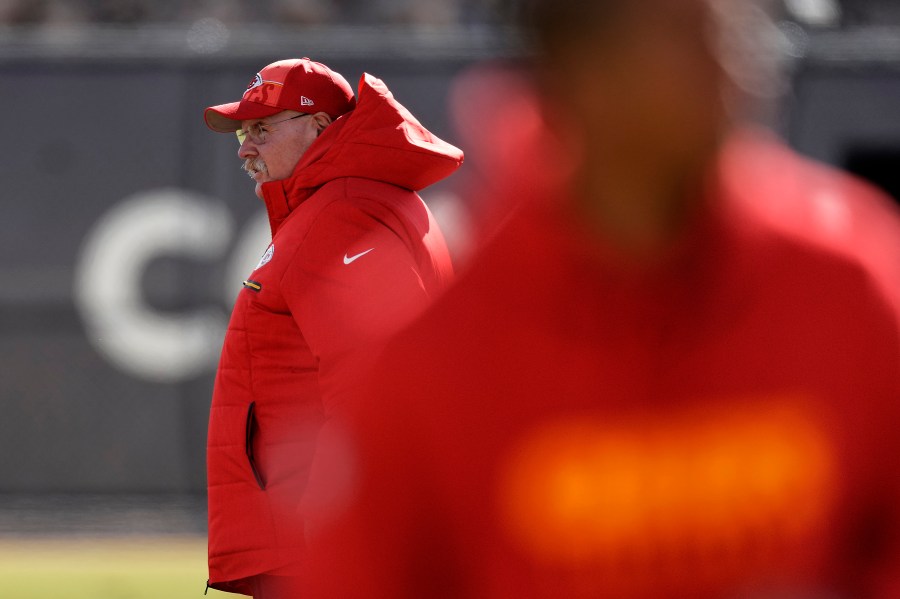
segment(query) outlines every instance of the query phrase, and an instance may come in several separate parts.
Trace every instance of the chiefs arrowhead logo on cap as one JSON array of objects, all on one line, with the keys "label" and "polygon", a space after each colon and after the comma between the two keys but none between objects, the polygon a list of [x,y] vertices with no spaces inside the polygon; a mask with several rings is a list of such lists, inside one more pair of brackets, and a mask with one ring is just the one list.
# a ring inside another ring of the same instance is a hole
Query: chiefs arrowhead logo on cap
[{"label": "chiefs arrowhead logo on cap", "polygon": [[257,73],[248,85],[247,88],[248,91],[263,84],[263,80],[261,74],[262,73]]}]

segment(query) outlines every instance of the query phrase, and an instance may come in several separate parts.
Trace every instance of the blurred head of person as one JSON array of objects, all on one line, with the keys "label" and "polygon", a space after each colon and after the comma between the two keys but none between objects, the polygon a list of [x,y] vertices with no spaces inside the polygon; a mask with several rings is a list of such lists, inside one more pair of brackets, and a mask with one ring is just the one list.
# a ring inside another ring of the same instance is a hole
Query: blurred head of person
[{"label": "blurred head of person", "polygon": [[617,248],[636,257],[655,256],[681,234],[703,200],[702,188],[720,145],[731,126],[739,91],[722,42],[733,33],[738,15],[757,0],[592,0],[532,0],[523,13],[527,37],[533,44],[534,74],[546,121],[556,133],[575,167],[570,192],[579,216],[589,228]]}]

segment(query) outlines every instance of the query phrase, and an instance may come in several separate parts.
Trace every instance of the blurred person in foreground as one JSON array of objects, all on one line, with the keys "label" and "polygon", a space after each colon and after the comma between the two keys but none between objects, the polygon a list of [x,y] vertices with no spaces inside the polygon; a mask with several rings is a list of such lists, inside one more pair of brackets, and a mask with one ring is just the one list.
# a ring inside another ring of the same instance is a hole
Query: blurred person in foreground
[{"label": "blurred person in foreground", "polygon": [[212,130],[238,135],[239,156],[269,214],[273,238],[257,266],[243,283],[227,332],[213,392],[208,441],[209,540],[209,587],[268,599],[298,596],[299,565],[304,560],[304,525],[299,508],[312,466],[318,430],[348,394],[385,339],[439,293],[451,277],[451,264],[441,232],[416,191],[450,175],[462,162],[462,152],[432,135],[391,95],[384,83],[368,74],[361,76],[357,99],[344,77],[320,63],[304,58],[273,62],[254,76],[240,101],[206,108],[205,121]]},{"label": "blurred person in foreground", "polygon": [[[311,540],[310,597],[333,597],[900,598],[900,436],[900,332],[892,298],[899,283],[883,278],[900,260],[896,214],[880,205],[873,214],[889,217],[888,235],[846,201],[853,227],[833,236],[819,223],[793,217],[775,227],[775,209],[755,207],[741,192],[763,203],[791,202],[794,216],[806,213],[815,168],[791,155],[777,160],[782,188],[764,179],[770,143],[731,139],[741,95],[720,49],[744,0],[662,0],[590,2],[536,0],[532,20],[538,45],[533,72],[546,123],[496,173],[495,185],[521,205],[497,229],[447,294],[390,344],[365,395],[343,425],[319,440],[334,480],[312,493],[317,530]],[[882,243],[878,259],[858,244],[870,232]],[[748,156],[757,161],[748,171],[739,166]]]}]

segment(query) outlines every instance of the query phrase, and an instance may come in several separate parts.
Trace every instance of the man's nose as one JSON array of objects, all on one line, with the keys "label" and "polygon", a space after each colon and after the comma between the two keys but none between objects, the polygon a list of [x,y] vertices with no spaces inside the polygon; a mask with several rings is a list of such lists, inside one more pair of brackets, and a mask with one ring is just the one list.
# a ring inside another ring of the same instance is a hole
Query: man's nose
[{"label": "man's nose", "polygon": [[248,136],[240,145],[238,152],[238,156],[243,160],[258,155],[257,149]]}]

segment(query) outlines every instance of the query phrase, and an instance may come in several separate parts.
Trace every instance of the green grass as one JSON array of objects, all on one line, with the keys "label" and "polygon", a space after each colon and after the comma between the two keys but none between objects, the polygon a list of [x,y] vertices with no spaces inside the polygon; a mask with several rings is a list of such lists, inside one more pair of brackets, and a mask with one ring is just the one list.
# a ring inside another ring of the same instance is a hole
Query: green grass
[{"label": "green grass", "polygon": [[[197,599],[203,597],[206,578],[206,538],[192,537],[156,538],[134,537],[75,539],[0,539],[0,596],[6,599]],[[208,596],[225,598],[231,596],[210,590]]]}]

